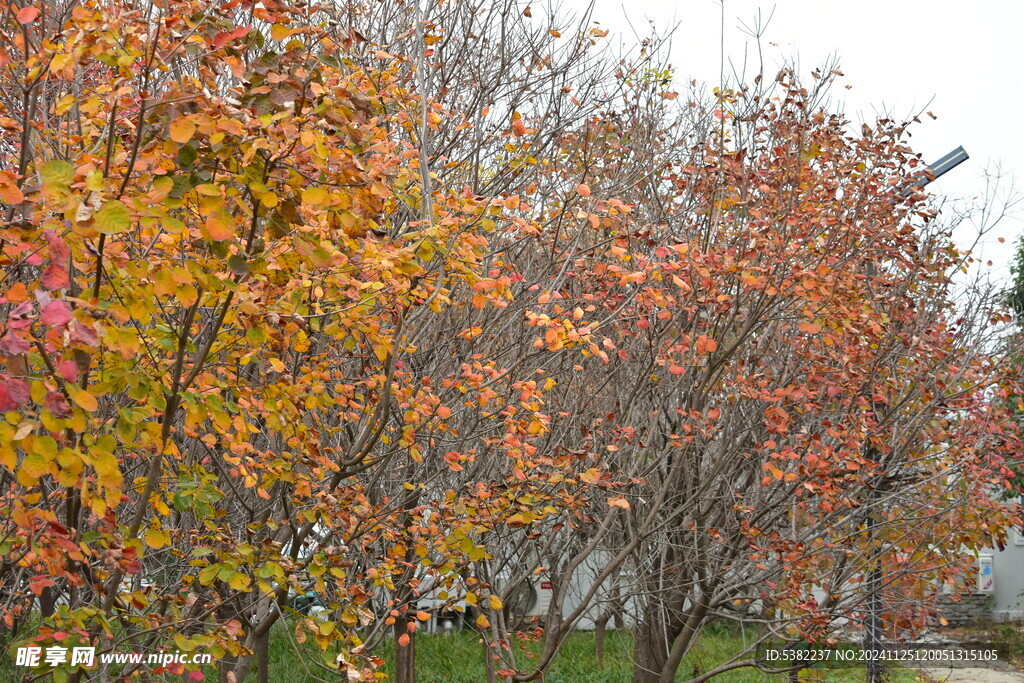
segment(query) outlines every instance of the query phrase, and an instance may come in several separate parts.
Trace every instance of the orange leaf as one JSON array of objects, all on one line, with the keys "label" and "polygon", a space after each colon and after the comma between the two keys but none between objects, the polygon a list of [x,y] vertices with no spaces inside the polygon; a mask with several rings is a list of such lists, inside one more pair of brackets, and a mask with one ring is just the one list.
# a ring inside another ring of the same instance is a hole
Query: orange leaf
[{"label": "orange leaf", "polygon": [[234,237],[234,228],[233,221],[230,216],[226,212],[222,211],[209,216],[205,222],[204,226],[210,239],[216,241],[223,241]]},{"label": "orange leaf", "polygon": [[623,497],[615,497],[608,500],[608,506],[616,507],[627,510],[631,509],[630,503]]},{"label": "orange leaf", "polygon": [[590,196],[591,191],[588,185],[584,184],[579,184],[576,189],[577,194],[585,198]]},{"label": "orange leaf", "polygon": [[407,634],[402,634],[398,639],[398,643],[400,647],[405,647],[409,645],[410,641],[410,636]]}]

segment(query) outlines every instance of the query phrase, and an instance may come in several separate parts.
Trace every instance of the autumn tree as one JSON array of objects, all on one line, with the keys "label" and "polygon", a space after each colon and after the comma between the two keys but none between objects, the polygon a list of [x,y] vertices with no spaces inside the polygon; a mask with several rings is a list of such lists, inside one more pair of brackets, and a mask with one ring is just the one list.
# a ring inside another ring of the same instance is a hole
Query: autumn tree
[{"label": "autumn tree", "polygon": [[[784,72],[775,91],[721,92],[704,110],[702,139],[651,187],[674,189],[668,201],[637,203],[634,231],[618,233],[612,258],[586,264],[602,284],[586,288],[616,320],[607,330],[609,363],[630,363],[630,384],[615,385],[618,468],[645,482],[630,491],[627,530],[662,520],[639,544],[643,604],[637,635],[635,680],[673,680],[682,657],[708,620],[725,617],[771,624],[779,634],[825,639],[839,619],[861,618],[865,591],[855,589],[875,562],[891,562],[885,574],[890,624],[909,629],[926,615],[927,600],[964,560],[959,551],[992,543],[1014,516],[990,497],[1006,476],[1003,453],[992,448],[1015,440],[1016,426],[990,398],[1000,363],[992,356],[995,325],[1004,320],[993,297],[954,307],[950,278],[969,258],[953,249],[947,231],[914,195],[904,202],[899,193],[919,162],[903,143],[903,127],[884,120],[854,136],[841,118],[819,107],[823,78],[806,90]],[[916,585],[917,604],[897,603],[909,583]],[[725,666],[752,665],[749,658]]]},{"label": "autumn tree", "polygon": [[[942,584],[964,562],[954,551],[988,542],[1015,519],[987,494],[1005,475],[1000,452],[1016,444],[1015,427],[991,396],[997,362],[984,335],[1000,314],[985,301],[954,309],[948,276],[965,260],[920,196],[899,193],[918,163],[895,124],[884,121],[856,136],[786,72],[775,87],[678,96],[654,39],[624,57],[606,50],[587,15],[572,23],[513,3],[325,4],[125,2],[4,4],[0,34],[0,201],[2,205],[0,312],[0,456],[2,615],[7,642],[98,646],[101,652],[169,648],[214,654],[223,680],[269,679],[269,631],[287,615],[297,640],[315,639],[325,657],[308,665],[355,679],[373,677],[380,640],[394,638],[398,681],[415,681],[415,637],[426,590],[470,606],[491,677],[528,681],[543,676],[576,624],[587,614],[619,613],[636,621],[636,681],[670,680],[702,627],[717,617],[762,622],[786,637],[827,638],[838,618],[862,618],[865,573],[885,566],[886,620],[896,629],[920,624],[921,609],[888,598]],[[535,576],[553,583],[554,604],[542,624],[526,624],[542,649],[536,661],[516,656],[517,588]],[[292,595],[315,593],[325,618],[307,618],[290,610]],[[24,628],[37,599],[43,624],[32,633]],[[582,595],[568,595],[582,566]],[[76,681],[107,673],[80,669]]]},{"label": "autumn tree", "polygon": [[299,622],[298,636],[342,649],[333,664],[358,677],[368,664],[357,631],[374,617],[365,605],[410,545],[379,531],[395,523],[407,530],[408,504],[371,488],[394,459],[422,460],[427,433],[442,427],[447,413],[433,386],[464,386],[466,377],[416,376],[403,361],[432,317],[450,303],[445,291],[477,276],[489,226],[505,205],[434,183],[414,141],[443,120],[401,80],[403,58],[377,50],[368,64],[350,57],[364,39],[325,28],[328,8],[224,3],[213,8],[175,1],[160,5],[74,3],[4,8],[4,233],[4,405],[4,624],[16,637],[35,596],[40,596],[45,620],[35,642],[96,643],[101,649],[210,648],[223,672],[240,680],[256,664],[260,680],[269,680],[267,649],[270,629],[286,610],[290,591],[316,590],[337,620]]}]

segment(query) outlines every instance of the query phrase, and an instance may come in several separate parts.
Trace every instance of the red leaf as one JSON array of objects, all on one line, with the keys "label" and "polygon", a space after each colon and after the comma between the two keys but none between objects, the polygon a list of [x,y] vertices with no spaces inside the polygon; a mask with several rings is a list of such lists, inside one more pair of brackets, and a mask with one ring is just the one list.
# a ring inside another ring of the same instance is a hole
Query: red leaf
[{"label": "red leaf", "polygon": [[65,324],[72,319],[72,312],[70,307],[65,300],[53,300],[45,307],[40,318],[41,322],[50,327],[57,327]]},{"label": "red leaf", "polygon": [[234,39],[244,37],[250,32],[250,27],[246,26],[240,26],[231,31],[218,33],[214,38],[212,42],[213,47],[218,49],[229,43]]},{"label": "red leaf", "polygon": [[48,393],[44,401],[45,408],[58,418],[63,418],[71,415],[71,409],[63,395],[55,391]]},{"label": "red leaf", "polygon": [[33,6],[27,6],[18,11],[17,16],[18,22],[22,24],[28,24],[34,21],[39,15],[39,9]]},{"label": "red leaf", "polygon": [[211,42],[212,47],[216,49],[220,49],[231,41],[232,37],[230,32],[220,32],[215,36]]},{"label": "red leaf", "polygon": [[99,337],[92,325],[86,325],[74,320],[70,326],[70,335],[71,341],[81,343],[88,346],[99,346]]},{"label": "red leaf", "polygon": [[6,355],[13,356],[27,352],[30,348],[30,344],[13,333],[10,329],[0,340],[0,351],[3,351]]},{"label": "red leaf", "polygon": [[50,259],[53,263],[64,262],[68,260],[70,256],[70,250],[67,244],[54,232],[49,230],[45,232],[45,236],[48,242]]},{"label": "red leaf", "polygon": [[19,405],[27,402],[30,398],[30,385],[25,380],[19,379],[11,379],[7,384],[7,393],[14,402]]},{"label": "red leaf", "polygon": [[76,362],[69,360],[65,360],[59,366],[59,373],[63,379],[69,382],[75,382],[77,379],[77,374],[78,368]]},{"label": "red leaf", "polygon": [[63,265],[53,264],[44,272],[39,281],[44,288],[51,291],[68,287],[70,283],[68,271]]},{"label": "red leaf", "polygon": [[0,381],[0,411],[4,412],[16,409],[18,405],[9,394],[8,389],[8,383]]}]

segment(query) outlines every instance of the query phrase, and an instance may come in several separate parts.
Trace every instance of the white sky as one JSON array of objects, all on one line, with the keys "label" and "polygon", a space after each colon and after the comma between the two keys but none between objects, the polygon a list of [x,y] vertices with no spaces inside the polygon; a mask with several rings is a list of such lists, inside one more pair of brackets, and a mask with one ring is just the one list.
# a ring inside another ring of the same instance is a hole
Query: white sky
[{"label": "white sky", "polygon": [[[929,162],[962,144],[972,158],[928,187],[932,193],[964,197],[982,197],[986,191],[985,172],[1000,166],[1006,178],[1000,184],[1000,195],[1005,197],[1016,175],[1018,190],[1024,189],[1024,0],[931,1],[909,0],[724,0],[725,54],[740,69],[746,48],[749,78],[757,73],[757,47],[740,25],[753,26],[759,11],[766,24],[762,40],[766,78],[773,77],[782,61],[797,59],[803,76],[835,54],[846,77],[832,92],[835,101],[855,123],[885,113],[901,121],[925,109],[939,118],[921,117],[922,123],[912,128],[911,144]],[[722,4],[717,0],[595,0],[593,18],[628,43],[634,39],[633,31],[645,35],[651,19],[661,32],[678,23],[673,39],[672,62],[678,78],[718,84],[722,36]],[[994,263],[993,279],[1008,278],[1012,244],[1024,230],[1024,211],[1019,210],[989,233],[975,254]],[[585,0],[566,0],[563,10],[585,7]],[[973,230],[960,230],[958,240],[968,239]]]}]

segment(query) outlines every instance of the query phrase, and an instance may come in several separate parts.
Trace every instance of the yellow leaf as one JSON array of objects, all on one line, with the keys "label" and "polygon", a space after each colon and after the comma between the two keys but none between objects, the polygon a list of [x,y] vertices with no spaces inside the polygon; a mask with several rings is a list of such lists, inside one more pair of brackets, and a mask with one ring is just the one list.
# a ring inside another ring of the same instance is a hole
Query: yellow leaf
[{"label": "yellow leaf", "polygon": [[126,205],[119,200],[107,201],[98,211],[93,214],[93,219],[99,231],[105,234],[118,234],[127,230],[131,227],[130,213]]},{"label": "yellow leaf", "polygon": [[203,196],[214,197],[221,197],[221,187],[215,183],[204,183],[196,186],[195,189],[197,193]]},{"label": "yellow leaf", "polygon": [[[250,578],[242,572],[237,572],[228,580],[228,584],[232,589],[241,591],[248,590],[251,582]],[[320,622],[323,623],[330,623],[333,627],[333,622]]]},{"label": "yellow leaf", "polygon": [[18,479],[21,484],[25,486],[33,486],[44,475],[50,472],[51,464],[42,454],[36,453],[31,453],[24,458],[18,472]]},{"label": "yellow leaf", "polygon": [[510,528],[519,528],[526,525],[528,522],[527,518],[522,514],[515,514],[508,518],[506,522]]},{"label": "yellow leaf", "polygon": [[492,594],[489,599],[489,603],[492,610],[498,610],[502,609],[503,605],[501,599],[497,596]]},{"label": "yellow leaf", "polygon": [[310,349],[310,343],[305,332],[300,330],[293,338],[292,345],[293,350],[302,353]]},{"label": "yellow leaf", "polygon": [[489,627],[489,622],[487,618],[482,614],[476,618],[476,624],[479,628],[483,629]]},{"label": "yellow leaf", "polygon": [[433,259],[435,254],[433,247],[429,241],[423,241],[419,246],[416,252],[416,257],[425,262]]},{"label": "yellow leaf", "polygon": [[321,187],[311,187],[303,190],[302,195],[302,203],[309,204],[315,206],[320,206],[327,203],[329,196],[327,191]]},{"label": "yellow leaf", "polygon": [[144,539],[147,545],[152,548],[158,549],[170,544],[169,534],[165,531],[150,528],[145,532]]},{"label": "yellow leaf", "polygon": [[276,41],[282,41],[286,39],[291,35],[292,31],[289,27],[282,24],[274,24],[271,29],[271,38]]},{"label": "yellow leaf", "polygon": [[189,307],[193,305],[198,299],[198,290],[192,285],[184,285],[176,289],[176,297],[182,306]]},{"label": "yellow leaf", "polygon": [[183,145],[189,142],[193,136],[196,130],[196,126],[192,120],[188,118],[179,118],[171,123],[169,129],[171,139],[175,142]]},{"label": "yellow leaf", "polygon": [[98,404],[96,398],[86,390],[80,388],[71,383],[66,383],[65,386],[73,402],[85,410],[92,412],[98,410]]}]

